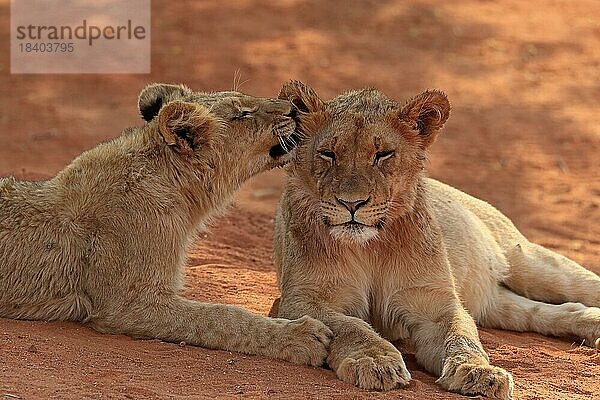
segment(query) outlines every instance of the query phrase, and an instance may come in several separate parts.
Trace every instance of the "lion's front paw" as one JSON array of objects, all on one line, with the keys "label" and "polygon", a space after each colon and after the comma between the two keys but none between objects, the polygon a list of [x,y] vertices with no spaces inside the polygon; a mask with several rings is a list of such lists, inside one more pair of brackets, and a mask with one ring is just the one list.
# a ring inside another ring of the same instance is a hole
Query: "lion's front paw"
[{"label": "lion's front paw", "polygon": [[600,350],[600,336],[596,335],[592,335],[587,338],[583,339],[580,343],[581,345],[593,348],[593,349]]},{"label": "lion's front paw", "polygon": [[600,350],[600,337],[592,336],[592,337],[588,339],[584,339],[582,342],[582,346],[583,345],[593,348],[597,350]]},{"label": "lion's front paw", "polygon": [[488,365],[466,364],[462,364],[454,368],[444,369],[444,372],[437,382],[447,390],[460,393],[464,395],[483,395],[491,398],[502,399],[512,399],[514,384],[511,374],[501,368]]},{"label": "lion's front paw", "polygon": [[403,387],[409,384],[411,376],[405,365],[401,353],[394,349],[395,351],[388,350],[379,354],[375,351],[361,352],[350,356],[342,360],[336,372],[340,379],[363,389],[372,390],[389,390],[399,387]]},{"label": "lion's front paw", "polygon": [[323,364],[328,354],[328,347],[333,335],[332,331],[324,324],[317,320],[307,316],[304,316],[298,319],[290,321],[286,320],[282,327],[284,331],[276,357],[298,364],[305,364],[313,366],[319,366]]}]

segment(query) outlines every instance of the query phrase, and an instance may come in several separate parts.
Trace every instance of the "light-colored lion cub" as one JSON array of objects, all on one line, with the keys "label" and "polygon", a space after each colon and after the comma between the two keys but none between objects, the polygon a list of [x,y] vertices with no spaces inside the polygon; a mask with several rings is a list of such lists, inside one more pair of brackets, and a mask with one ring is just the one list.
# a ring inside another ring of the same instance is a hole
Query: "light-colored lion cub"
[{"label": "light-colored lion cub", "polygon": [[183,86],[156,84],[147,87],[139,97],[140,114],[149,122],[144,127],[127,129],[121,136],[84,153],[52,179],[44,182],[24,182],[10,178],[0,179],[0,317],[19,319],[79,321],[101,332],[126,334],[134,337],[149,338],[274,357],[297,363],[320,365],[326,357],[330,331],[323,323],[307,317],[293,321],[260,317],[238,307],[192,301],[181,296],[187,248],[197,233],[218,211],[222,210],[243,181],[264,170],[284,164],[290,158],[283,149],[293,146],[295,138],[294,108],[288,101],[252,97],[236,92],[196,93]]},{"label": "light-colored lion cub", "polygon": [[422,93],[401,106],[375,90],[353,91],[323,103],[311,88],[299,82],[291,82],[283,87],[280,97],[291,100],[300,110],[300,129],[309,137],[297,150],[297,159],[288,166],[289,180],[277,212],[274,245],[281,296],[278,316],[292,318],[307,314],[325,322],[334,333],[327,362],[341,379],[363,388],[385,390],[408,384],[410,375],[399,352],[389,341],[410,337],[416,349],[416,358],[425,368],[440,377],[438,381],[445,389],[469,395],[484,395],[508,400],[513,394],[513,379],[506,370],[491,365],[479,340],[475,323],[488,327],[575,337],[594,347],[600,331],[600,278],[568,259],[526,240],[508,219],[490,205],[446,185],[423,176],[427,150],[450,114],[450,105],[444,93],[435,90]]}]

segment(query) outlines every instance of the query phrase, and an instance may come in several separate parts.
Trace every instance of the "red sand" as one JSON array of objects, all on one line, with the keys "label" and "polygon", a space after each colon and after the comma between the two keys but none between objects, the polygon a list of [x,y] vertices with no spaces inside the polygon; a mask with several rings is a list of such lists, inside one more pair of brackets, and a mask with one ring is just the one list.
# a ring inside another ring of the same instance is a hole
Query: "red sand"
[{"label": "red sand", "polygon": [[[454,106],[452,116],[431,155],[429,174],[496,205],[531,239],[571,257],[599,274],[600,270],[600,126],[598,119],[600,60],[600,8],[595,0],[531,2],[513,1],[437,1],[339,2],[284,0],[268,4],[254,0],[239,0],[225,7],[221,1],[158,1],[153,2],[152,75],[10,75],[7,57],[0,60],[0,174],[38,179],[54,174],[82,151],[119,133],[124,127],[140,123],[135,108],[137,94],[147,81],[184,81],[195,89],[216,90],[231,88],[235,69],[242,72],[245,91],[258,95],[275,95],[282,82],[293,77],[311,83],[325,98],[350,88],[373,85],[400,100],[431,86],[446,90]],[[384,393],[360,391],[338,380],[332,371],[296,366],[280,361],[226,352],[99,334],[77,324],[0,320],[0,395],[7,399],[86,398],[365,398],[436,399],[462,398],[442,391],[415,362],[410,350],[401,345],[415,380],[407,389]],[[238,197],[238,206],[190,251],[186,293],[193,299],[242,305],[265,315],[278,294],[271,257],[272,214],[284,179],[280,170],[259,176],[246,185]],[[600,399],[600,353],[563,340],[503,331],[481,330],[481,338],[494,363],[514,373],[517,399]],[[0,54],[8,54],[9,5],[3,0],[0,9]]]}]

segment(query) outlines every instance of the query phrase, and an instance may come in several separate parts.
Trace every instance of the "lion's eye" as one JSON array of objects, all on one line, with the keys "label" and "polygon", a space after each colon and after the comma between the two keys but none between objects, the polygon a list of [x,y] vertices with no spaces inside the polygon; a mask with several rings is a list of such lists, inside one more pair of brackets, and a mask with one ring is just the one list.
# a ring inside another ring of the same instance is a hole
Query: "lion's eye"
[{"label": "lion's eye", "polygon": [[377,164],[382,161],[386,160],[394,156],[395,152],[392,150],[387,150],[385,151],[380,151],[376,153],[375,158],[375,164]]},{"label": "lion's eye", "polygon": [[246,118],[250,117],[258,110],[255,108],[244,108],[238,107],[237,115],[236,113],[232,118],[234,120]]},{"label": "lion's eye", "polygon": [[320,150],[318,153],[321,158],[332,163],[335,161],[335,154],[333,151],[327,150]]}]

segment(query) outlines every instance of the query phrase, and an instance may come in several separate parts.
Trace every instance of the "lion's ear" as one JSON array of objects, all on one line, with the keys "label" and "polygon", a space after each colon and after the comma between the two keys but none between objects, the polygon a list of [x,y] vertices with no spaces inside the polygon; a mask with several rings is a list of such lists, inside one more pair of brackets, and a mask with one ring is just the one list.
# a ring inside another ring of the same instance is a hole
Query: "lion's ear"
[{"label": "lion's ear", "polygon": [[183,85],[178,85],[157,83],[153,83],[146,86],[141,92],[138,98],[138,107],[140,114],[145,121],[149,122],[157,116],[162,106],[174,100],[183,99],[186,95],[191,93],[190,89]]},{"label": "lion's ear", "polygon": [[440,130],[448,118],[451,110],[451,106],[445,93],[439,90],[426,90],[409,100],[401,109],[399,115],[400,119],[410,124],[419,135],[425,147],[429,146],[435,139],[439,130]]},{"label": "lion's ear", "polygon": [[173,101],[162,107],[158,115],[158,128],[167,145],[184,154],[191,154],[204,144],[208,142],[212,134],[219,129],[219,123],[218,119],[214,117],[206,107],[198,104],[179,101]]},{"label": "lion's ear", "polygon": [[325,104],[311,87],[300,81],[294,80],[290,80],[283,85],[280,91],[278,98],[281,99],[291,101],[300,112],[309,113],[321,111],[325,108]]}]

